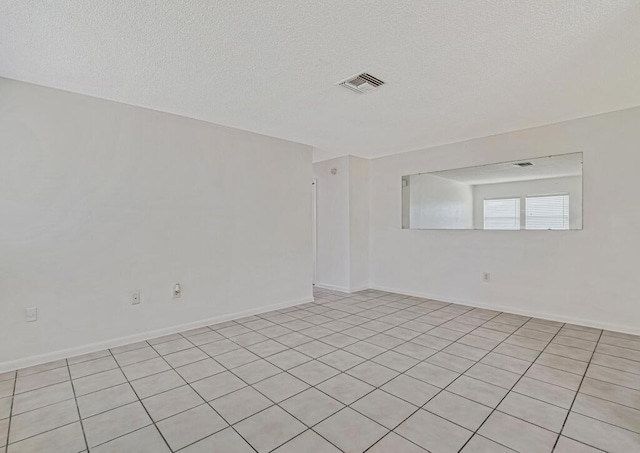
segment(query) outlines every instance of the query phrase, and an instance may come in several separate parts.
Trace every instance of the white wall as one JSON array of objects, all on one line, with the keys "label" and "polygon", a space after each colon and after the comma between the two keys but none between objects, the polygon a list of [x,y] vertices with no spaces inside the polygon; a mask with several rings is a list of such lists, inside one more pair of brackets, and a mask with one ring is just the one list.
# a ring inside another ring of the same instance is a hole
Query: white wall
[{"label": "white wall", "polygon": [[[311,301],[311,147],[177,116],[7,80],[0,78],[0,370],[168,332],[183,324],[197,325],[238,313],[262,311],[271,306]],[[24,307],[38,307],[39,321],[25,324]],[[184,286],[182,299],[172,300],[172,287],[178,281]],[[141,290],[142,305],[130,306],[130,291]]]},{"label": "white wall", "polygon": [[[313,164],[313,170],[316,181],[317,205],[317,225],[316,234],[317,238],[316,267],[316,285],[323,287],[344,291],[348,291],[350,284],[350,268],[349,261],[350,245],[349,194],[349,160],[348,156],[332,159]],[[331,174],[331,170],[336,168],[336,175]]]},{"label": "white wall", "polygon": [[350,274],[349,279],[351,292],[369,288],[370,279],[369,277],[370,259],[369,247],[370,237],[369,233],[370,225],[369,174],[370,160],[349,155],[349,215],[350,251],[349,256]]},{"label": "white wall", "polygon": [[[569,215],[570,229],[582,229],[582,176],[572,176],[571,177],[551,178],[526,181],[473,185],[473,196],[474,228],[484,229],[484,200],[492,198],[519,197],[524,197],[532,195],[537,195],[569,193]],[[525,208],[524,203],[521,203],[521,209]]]},{"label": "white wall", "polygon": [[[640,248],[640,211],[637,207],[640,184],[637,174],[640,163],[640,107],[602,115],[376,159],[371,162],[371,278],[373,287],[445,300],[576,322],[631,332],[640,333],[640,306],[637,287],[638,255]],[[579,231],[475,231],[401,230],[401,179],[403,175],[509,161],[579,151],[583,152],[584,213],[584,229]],[[491,272],[491,282],[482,283],[483,271]]]},{"label": "white wall", "polygon": [[473,228],[473,190],[471,185],[429,174],[410,175],[409,181],[410,213],[409,222],[410,228],[423,229],[468,229]]},{"label": "white wall", "polygon": [[[369,246],[370,241],[369,234],[370,223],[369,212],[369,160],[351,156],[338,157],[313,164],[317,195],[317,245],[316,286],[347,292],[358,291],[369,287],[369,263],[370,259]],[[337,170],[335,175],[331,173],[332,168]]]}]

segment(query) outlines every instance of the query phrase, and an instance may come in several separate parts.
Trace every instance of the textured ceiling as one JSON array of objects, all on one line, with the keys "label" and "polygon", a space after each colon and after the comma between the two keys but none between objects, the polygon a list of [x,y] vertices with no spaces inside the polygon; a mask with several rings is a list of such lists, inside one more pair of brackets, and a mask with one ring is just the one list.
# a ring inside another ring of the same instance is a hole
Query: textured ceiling
[{"label": "textured ceiling", "polygon": [[[317,147],[317,158],[351,154],[370,158],[640,105],[640,2],[636,0],[537,0],[533,1],[481,0],[350,0],[160,0],[1,0],[0,5],[0,76],[156,109],[309,144]],[[386,81],[386,86],[362,96],[333,84],[362,70]]]}]

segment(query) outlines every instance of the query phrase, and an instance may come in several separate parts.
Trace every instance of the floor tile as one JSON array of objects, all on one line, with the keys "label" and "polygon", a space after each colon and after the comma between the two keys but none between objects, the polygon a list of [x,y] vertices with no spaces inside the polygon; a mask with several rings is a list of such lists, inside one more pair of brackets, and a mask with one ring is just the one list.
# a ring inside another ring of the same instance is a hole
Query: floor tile
[{"label": "floor tile", "polygon": [[288,370],[292,368],[312,360],[311,358],[299,352],[292,349],[288,349],[288,350],[275,354],[266,358],[266,360],[280,368],[284,370]]},{"label": "floor tile", "polygon": [[314,388],[309,389],[290,398],[280,403],[281,407],[308,426],[310,427],[342,409],[344,405],[338,401],[323,393]]},{"label": "floor tile", "polygon": [[570,390],[577,391],[582,379],[580,375],[541,365],[534,363],[525,374],[525,376],[562,387]]},{"label": "floor tile", "polygon": [[521,375],[524,374],[531,364],[529,361],[519,359],[490,351],[480,362],[481,363]]},{"label": "floor tile", "polygon": [[25,368],[18,370],[17,373],[18,378],[20,377],[55,369],[68,366],[66,360],[62,359],[63,360],[58,360]]},{"label": "floor tile", "polygon": [[553,453],[600,453],[603,451],[595,448],[566,437],[560,436]]},{"label": "floor tile", "polygon": [[634,432],[605,423],[601,421],[572,412],[571,411],[561,435],[611,453],[625,453],[637,451],[640,440],[640,435]]},{"label": "floor tile", "polygon": [[497,409],[500,411],[554,432],[559,433],[563,425],[567,415],[567,410],[515,392],[510,392],[500,404]]},{"label": "floor tile", "polygon": [[408,402],[417,406],[422,406],[440,391],[441,389],[427,383],[405,375],[401,375],[384,384],[381,389]]},{"label": "floor tile", "polygon": [[461,453],[514,453],[515,451],[477,434],[475,434],[467,443],[461,451]]},{"label": "floor tile", "polygon": [[374,358],[371,360],[381,365],[385,366],[398,372],[404,372],[410,368],[418,363],[418,360],[403,354],[398,353],[394,351],[388,351]]},{"label": "floor tile", "polygon": [[594,418],[599,420],[640,434],[640,410],[635,409],[608,401],[580,393],[576,397],[572,409],[573,412]]},{"label": "floor tile", "polygon": [[[630,388],[636,390],[640,390],[640,380],[636,374],[626,372],[596,365],[592,363],[590,364],[586,373],[587,377],[595,379]],[[18,378],[18,384],[20,381]]]},{"label": "floor tile", "polygon": [[227,453],[255,453],[255,450],[249,446],[249,444],[231,428],[226,428],[189,446],[180,452],[183,453]]},{"label": "floor tile", "polygon": [[640,391],[635,390],[602,381],[589,378],[585,378],[580,388],[580,393],[586,394],[610,401],[640,410]]},{"label": "floor tile", "polygon": [[375,390],[354,403],[351,407],[357,411],[389,429],[394,428],[417,410],[417,407],[385,392],[380,390]]},{"label": "floor tile", "polygon": [[350,408],[344,408],[344,409],[325,420],[316,426],[314,430],[337,447],[346,453],[358,453],[364,451],[385,435],[389,430],[362,415]]},{"label": "floor tile", "polygon": [[201,346],[225,338],[216,332],[208,330],[207,332],[187,337],[189,341],[196,346]]},{"label": "floor tile", "polygon": [[265,358],[288,349],[288,347],[276,341],[270,339],[266,339],[268,340],[247,347],[247,349],[259,356]]},{"label": "floor tile", "polygon": [[424,406],[424,409],[430,412],[470,430],[475,431],[484,421],[493,410],[488,407],[449,392],[445,390],[437,395]]},{"label": "floor tile", "polygon": [[87,447],[85,441],[81,426],[79,422],[75,422],[40,434],[9,445],[9,453],[39,453],[43,452],[68,453],[75,453],[86,450]]},{"label": "floor tile", "polygon": [[182,377],[173,370],[169,370],[160,373],[136,380],[130,382],[137,395],[141,399],[147,398],[154,395],[185,385],[186,383]]},{"label": "floor tile", "polygon": [[120,369],[115,369],[72,380],[76,396],[79,396],[127,382],[126,378]]},{"label": "floor tile", "polygon": [[575,392],[565,388],[526,377],[524,377],[514,386],[513,391],[517,392],[548,403],[553,404],[566,409],[570,408],[574,398]]},{"label": "floor tile", "polygon": [[266,360],[260,359],[233,369],[232,372],[248,384],[254,384],[262,380],[281,372],[281,370]]},{"label": "floor tile", "polygon": [[438,351],[421,345],[413,342],[407,342],[395,348],[394,351],[400,353],[418,360],[423,360],[437,353]]},{"label": "floor tile", "polygon": [[111,356],[111,352],[107,349],[103,350],[90,353],[84,354],[72,357],[67,359],[67,362],[69,366],[87,361],[105,357]]},{"label": "floor tile", "polygon": [[421,380],[437,387],[444,388],[456,379],[460,375],[457,373],[426,362],[422,362],[417,365],[406,372],[407,375]]},{"label": "floor tile", "polygon": [[514,373],[481,363],[477,363],[464,373],[465,375],[507,389],[513,387],[520,378],[521,374]]},{"label": "floor tile", "polygon": [[1,382],[0,383],[0,397],[9,397],[13,395],[15,386],[15,380],[6,380]]},{"label": "floor tile", "polygon": [[538,364],[576,374],[581,376],[585,374],[587,366],[588,365],[584,362],[572,359],[543,352],[538,358],[535,363]]},{"label": "floor tile", "polygon": [[310,387],[309,385],[297,378],[287,373],[281,373],[264,380],[254,385],[254,388],[266,396],[273,401],[277,403],[286,399]]},{"label": "floor tile", "polygon": [[338,350],[318,358],[318,360],[326,364],[342,371],[345,371],[365,361],[364,359],[358,356],[348,352],[342,350]]},{"label": "floor tile", "polygon": [[227,423],[207,404],[202,405],[185,411],[159,422],[157,426],[173,451],[183,448],[227,427]]},{"label": "floor tile", "polygon": [[426,359],[425,362],[430,363],[455,372],[458,373],[463,373],[477,362],[472,360],[471,360],[460,357],[443,352],[439,352]]},{"label": "floor tile", "polygon": [[120,453],[125,452],[148,453],[168,453],[171,451],[155,426],[148,426],[146,427],[125,435],[96,447],[91,450],[92,453]]},{"label": "floor tile", "polygon": [[306,343],[293,349],[304,354],[310,357],[315,358],[325,355],[336,350],[337,348],[328,344],[321,342],[317,340]]},{"label": "floor tile", "polygon": [[481,435],[517,451],[536,453],[547,453],[552,450],[557,438],[557,434],[526,422],[517,418],[496,411],[492,413],[485,423],[481,427],[478,432]]},{"label": "floor tile", "polygon": [[118,363],[120,367],[122,367],[154,358],[158,357],[158,353],[151,347],[146,347],[138,349],[117,354],[114,354],[115,359]]},{"label": "floor tile", "polygon": [[302,334],[298,332],[294,332],[277,338],[277,341],[291,348],[299,346],[313,340],[312,338]]},{"label": "floor tile", "polygon": [[264,396],[251,387],[246,387],[226,395],[210,402],[211,406],[230,424],[234,424],[274,404]]},{"label": "floor tile", "polygon": [[11,396],[7,396],[9,397],[0,398],[0,420],[4,419],[9,417],[11,413],[13,399]]},{"label": "floor tile", "polygon": [[200,346],[201,350],[210,356],[215,358],[217,356],[231,351],[236,350],[241,348],[241,346],[230,340],[224,339],[225,340],[220,340]]},{"label": "floor tile", "polygon": [[[15,394],[22,393],[66,381],[70,379],[69,371],[66,367],[50,370],[17,378],[15,386]],[[8,383],[12,381],[4,381]]]},{"label": "floor tile", "polygon": [[90,448],[134,431],[151,424],[151,420],[140,402],[137,402],[88,418],[83,421],[83,425],[88,444]]},{"label": "floor tile", "polygon": [[274,453],[298,453],[302,452],[325,453],[340,453],[340,450],[314,432],[315,431],[308,430],[294,438],[275,450]]},{"label": "floor tile", "polygon": [[391,432],[380,440],[367,451],[367,453],[387,453],[391,452],[396,453],[427,453],[425,450],[404,438],[392,432]]},{"label": "floor tile", "polygon": [[238,349],[219,355],[215,357],[216,361],[228,369],[232,369],[249,363],[254,361],[260,359],[258,356],[245,349]]},{"label": "floor tile", "polygon": [[147,398],[142,401],[151,418],[156,422],[164,419],[204,403],[204,401],[190,386],[182,386]]},{"label": "floor tile", "polygon": [[207,358],[203,360],[185,365],[178,368],[176,370],[185,381],[190,383],[213,375],[227,370],[211,358]]},{"label": "floor tile", "polygon": [[271,451],[304,431],[306,427],[293,417],[278,406],[273,406],[236,424],[235,428],[245,440],[255,448],[260,453],[266,453]]},{"label": "floor tile", "polygon": [[317,388],[327,394],[344,404],[350,404],[372,391],[374,387],[351,376],[344,373],[342,373],[318,385]]},{"label": "floor tile", "polygon": [[173,367],[176,368],[189,364],[203,360],[208,358],[207,354],[205,354],[202,350],[195,348],[186,349],[178,352],[173,353],[163,356],[166,361]]},{"label": "floor tile", "polygon": [[74,392],[70,381],[60,383],[23,393],[15,395],[13,399],[13,408],[12,412],[14,416],[22,413],[74,398]]},{"label": "floor tile", "polygon": [[158,357],[153,359],[133,364],[122,368],[122,371],[130,381],[148,376],[168,370],[171,368],[163,358]]},{"label": "floor tile", "polygon": [[193,383],[192,386],[200,396],[208,402],[220,397],[228,394],[246,386],[247,384],[230,372],[224,372],[219,374],[218,374]]},{"label": "floor tile", "polygon": [[362,342],[355,343],[344,348],[344,350],[364,358],[366,359],[370,359],[386,351],[387,350],[383,348],[364,341],[360,341]]},{"label": "floor tile", "polygon": [[328,379],[333,376],[337,375],[340,372],[329,366],[318,361],[314,360],[289,370],[290,373],[302,380],[313,386],[319,384],[319,383]]},{"label": "floor tile", "polygon": [[348,374],[368,383],[374,387],[378,387],[382,385],[398,375],[398,372],[378,364],[370,361],[367,361],[352,368],[347,371]]},{"label": "floor tile", "polygon": [[399,434],[431,452],[452,453],[459,451],[473,433],[440,417],[439,417],[424,410],[420,410],[413,415],[399,426],[395,431]]},{"label": "floor tile", "polygon": [[507,394],[508,390],[476,379],[465,376],[460,376],[459,378],[447,387],[447,390],[458,395],[472,400],[490,407],[496,407],[505,395]]},{"label": "floor tile", "polygon": [[83,396],[77,398],[77,404],[82,418],[86,418],[133,402],[139,400],[129,384],[122,384],[116,386]]},{"label": "floor tile", "polygon": [[10,433],[9,432],[10,440],[13,443],[44,432],[79,420],[75,399],[61,402],[15,416],[11,418]]}]

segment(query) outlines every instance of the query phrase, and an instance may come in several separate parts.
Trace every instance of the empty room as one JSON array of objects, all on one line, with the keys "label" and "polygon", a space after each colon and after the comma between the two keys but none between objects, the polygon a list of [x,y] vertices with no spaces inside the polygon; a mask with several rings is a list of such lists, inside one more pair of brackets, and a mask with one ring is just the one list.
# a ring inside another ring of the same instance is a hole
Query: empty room
[{"label": "empty room", "polygon": [[414,0],[402,1],[198,0],[0,0],[0,453],[640,453],[640,202],[640,0]]}]

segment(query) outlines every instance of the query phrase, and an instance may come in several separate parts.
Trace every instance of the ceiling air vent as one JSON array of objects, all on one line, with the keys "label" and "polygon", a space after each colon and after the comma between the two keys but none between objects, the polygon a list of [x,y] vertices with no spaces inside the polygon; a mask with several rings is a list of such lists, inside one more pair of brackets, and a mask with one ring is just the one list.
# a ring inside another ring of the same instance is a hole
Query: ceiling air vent
[{"label": "ceiling air vent", "polygon": [[514,163],[513,166],[520,167],[529,167],[535,165],[531,162],[521,162],[519,163]]},{"label": "ceiling air vent", "polygon": [[361,74],[351,77],[348,79],[338,83],[342,86],[358,93],[366,93],[371,91],[379,87],[385,83],[381,80],[369,74],[365,73],[361,73]]}]

